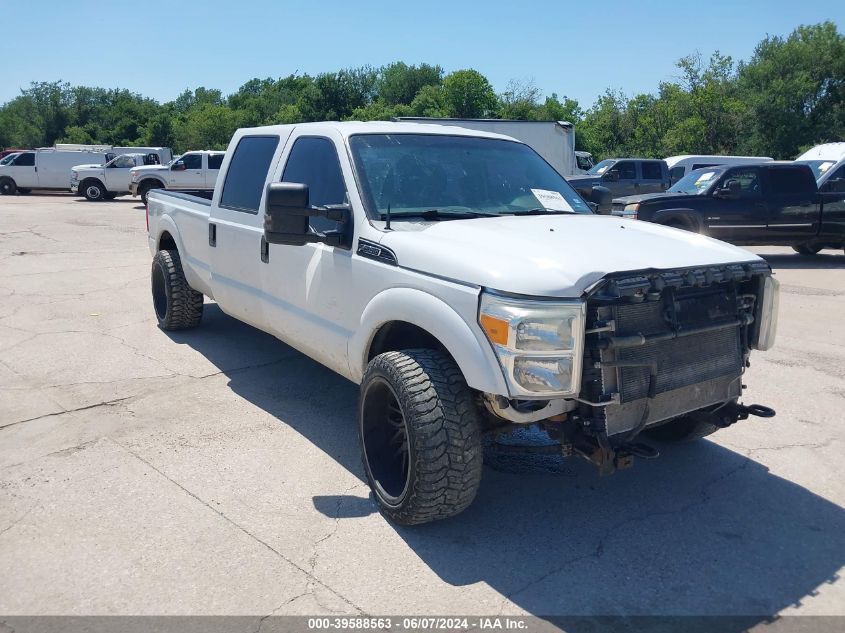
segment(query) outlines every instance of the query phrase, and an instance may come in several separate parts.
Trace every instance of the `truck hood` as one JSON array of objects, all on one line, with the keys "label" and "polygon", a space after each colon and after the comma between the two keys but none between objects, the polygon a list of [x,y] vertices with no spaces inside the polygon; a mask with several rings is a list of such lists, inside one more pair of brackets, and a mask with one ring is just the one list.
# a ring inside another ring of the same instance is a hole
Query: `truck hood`
[{"label": "truck hood", "polygon": [[656,200],[665,201],[694,199],[698,194],[690,194],[670,192],[654,192],[656,193],[641,194],[616,198],[612,199],[614,204],[628,204],[639,203],[651,200]]},{"label": "truck hood", "polygon": [[543,216],[484,218],[423,223],[384,234],[380,242],[395,253],[399,266],[461,282],[517,294],[548,297],[579,297],[606,274],[651,269],[670,269],[761,260],[755,254],[729,244],[697,234],[640,221],[600,215],[551,215]]}]

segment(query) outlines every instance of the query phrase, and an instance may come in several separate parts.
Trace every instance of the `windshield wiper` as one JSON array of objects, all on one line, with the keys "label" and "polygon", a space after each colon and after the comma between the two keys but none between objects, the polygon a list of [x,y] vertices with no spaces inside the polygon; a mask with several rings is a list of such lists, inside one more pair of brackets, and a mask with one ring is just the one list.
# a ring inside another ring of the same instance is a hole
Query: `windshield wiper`
[{"label": "windshield wiper", "polygon": [[555,210],[551,210],[541,207],[524,210],[509,211],[506,213],[513,215],[535,215],[558,214],[579,214],[575,211]]},{"label": "windshield wiper", "polygon": [[[423,211],[417,212],[391,212],[390,217],[394,220],[409,217],[417,217],[427,220],[450,219],[464,219],[482,217],[497,217],[501,214],[496,213],[467,210],[444,210],[434,208]],[[386,213],[381,213],[381,219],[386,219],[388,214]]]}]

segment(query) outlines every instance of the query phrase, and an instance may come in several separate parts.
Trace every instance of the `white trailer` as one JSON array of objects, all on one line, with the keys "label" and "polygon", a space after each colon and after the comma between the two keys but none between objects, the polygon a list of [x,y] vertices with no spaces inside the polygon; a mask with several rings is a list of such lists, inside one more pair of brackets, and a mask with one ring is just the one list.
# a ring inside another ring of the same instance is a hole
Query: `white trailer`
[{"label": "white trailer", "polygon": [[398,117],[393,120],[445,125],[496,133],[512,137],[528,145],[538,153],[562,175],[567,176],[585,173],[578,166],[575,154],[575,133],[573,124],[563,121],[534,121],[503,119],[470,119],[450,118]]}]

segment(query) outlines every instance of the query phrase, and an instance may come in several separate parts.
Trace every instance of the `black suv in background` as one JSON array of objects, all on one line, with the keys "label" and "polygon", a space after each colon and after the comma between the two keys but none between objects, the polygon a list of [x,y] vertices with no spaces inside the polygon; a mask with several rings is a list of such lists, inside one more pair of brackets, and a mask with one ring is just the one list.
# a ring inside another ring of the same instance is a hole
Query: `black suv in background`
[{"label": "black suv in background", "polygon": [[803,255],[815,254],[823,248],[843,248],[845,244],[845,193],[819,193],[812,170],[807,165],[791,162],[767,162],[757,164],[733,166],[715,166],[692,171],[663,193],[620,197],[613,200],[613,214],[662,224],[701,233],[739,245],[789,245]]},{"label": "black suv in background", "polygon": [[593,186],[602,186],[608,188],[614,197],[660,192],[666,190],[670,185],[670,178],[667,164],[663,160],[635,158],[607,159],[600,162],[590,169],[587,175],[566,177],[567,181],[587,200]]}]

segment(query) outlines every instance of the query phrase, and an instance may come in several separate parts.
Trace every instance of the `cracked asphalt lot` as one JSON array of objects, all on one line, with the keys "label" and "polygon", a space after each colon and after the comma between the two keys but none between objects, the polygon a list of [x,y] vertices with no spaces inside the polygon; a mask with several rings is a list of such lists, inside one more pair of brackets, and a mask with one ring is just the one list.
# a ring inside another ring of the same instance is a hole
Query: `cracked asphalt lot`
[{"label": "cracked asphalt lot", "polygon": [[146,243],[143,207],[131,199],[91,204],[64,195],[0,197],[0,570],[0,614],[400,614],[740,614],[764,617],[779,613],[845,615],[845,519],[842,462],[845,390],[845,258],[840,251],[804,259],[783,248],[761,248],[783,284],[779,341],[774,351],[753,354],[746,400],[775,407],[777,418],[742,422],[702,442],[666,449],[659,460],[639,461],[631,470],[603,479],[588,464],[573,460],[561,473],[506,474],[486,469],[480,494],[470,510],[450,521],[411,529],[393,527],[376,513],[363,480],[354,428],[357,388],[271,337],[225,316],[210,302],[199,330],[169,335],[155,328],[148,286],[150,258]]}]

